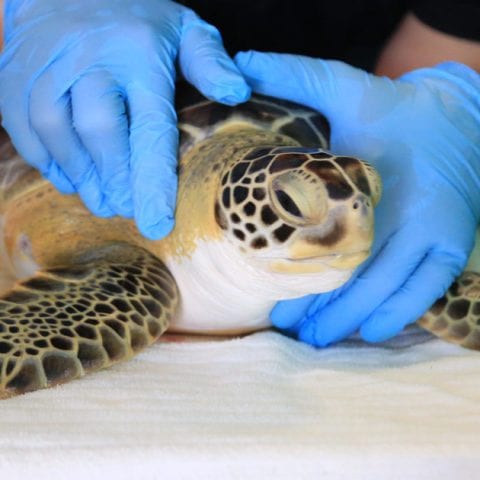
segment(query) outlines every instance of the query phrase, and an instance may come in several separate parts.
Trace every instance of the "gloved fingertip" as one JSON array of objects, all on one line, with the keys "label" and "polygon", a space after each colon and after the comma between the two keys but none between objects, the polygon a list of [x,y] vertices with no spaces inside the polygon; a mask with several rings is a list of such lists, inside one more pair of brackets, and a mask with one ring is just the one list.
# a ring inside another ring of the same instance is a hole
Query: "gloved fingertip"
[{"label": "gloved fingertip", "polygon": [[119,191],[110,192],[108,196],[108,204],[112,211],[114,211],[116,214],[126,218],[132,218],[134,214],[133,200],[130,193],[128,189],[125,189],[125,192]]},{"label": "gloved fingertip", "polygon": [[97,205],[93,207],[89,207],[94,214],[95,215],[99,217],[106,218],[108,218],[116,215],[116,213],[104,202],[99,205]]},{"label": "gloved fingertip", "polygon": [[151,240],[158,240],[167,236],[174,228],[175,222],[173,215],[164,215],[160,219],[153,223],[137,222],[140,231],[142,235]]},{"label": "gloved fingertip", "polygon": [[269,315],[270,320],[274,326],[280,329],[284,329],[292,327],[292,324],[296,322],[291,320],[292,318],[288,311],[284,308],[285,306],[285,302],[280,302],[274,306]]},{"label": "gloved fingertip", "polygon": [[240,68],[247,68],[250,62],[255,56],[258,52],[250,51],[239,51],[233,58],[233,59],[236,65]]},{"label": "gloved fingertip", "polygon": [[402,331],[406,324],[395,322],[385,322],[384,316],[379,313],[369,318],[360,328],[360,335],[363,340],[370,343],[376,343],[385,341],[395,336]]},{"label": "gloved fingertip", "polygon": [[216,66],[207,79],[203,73],[199,78],[191,77],[191,82],[208,98],[215,101],[231,106],[247,101],[251,95],[251,89],[234,65],[223,64]]},{"label": "gloved fingertip", "polygon": [[110,208],[105,198],[102,194],[97,186],[92,184],[87,184],[83,183],[78,189],[78,192],[80,197],[84,203],[87,208],[96,216],[104,218],[108,218],[114,216],[115,212]]},{"label": "gloved fingertip", "polygon": [[315,322],[310,319],[304,319],[301,327],[298,333],[298,339],[303,342],[316,347],[320,347],[325,346],[318,342],[316,335],[316,327]]},{"label": "gloved fingertip", "polygon": [[63,179],[54,179],[47,177],[47,178],[55,187],[60,193],[69,195],[70,194],[76,193],[76,190],[70,182],[62,180]]},{"label": "gloved fingertip", "polygon": [[109,202],[109,206],[113,212],[115,212],[116,215],[129,219],[133,218],[134,216],[133,204],[130,202],[131,203],[123,204],[110,204]]},{"label": "gloved fingertip", "polygon": [[311,304],[318,295],[313,294],[302,297],[278,302],[273,308],[270,313],[270,320],[274,326],[281,329],[294,328],[302,321]]},{"label": "gloved fingertip", "polygon": [[47,172],[44,176],[63,194],[72,194],[76,192],[76,189],[60,168],[56,163],[52,162]]},{"label": "gloved fingertip", "polygon": [[232,106],[250,99],[251,91],[250,87],[233,61],[224,49],[219,32],[216,28],[198,19],[185,23],[184,27],[182,44],[180,48],[179,57],[180,68],[185,78],[197,88],[203,95],[212,100]]},{"label": "gloved fingertip", "polygon": [[258,77],[263,78],[261,77],[275,76],[275,73],[281,63],[279,61],[283,56],[279,54],[271,53],[259,52],[251,50],[252,51],[239,52],[232,58],[236,66],[239,70],[247,79],[251,83],[255,81]]},{"label": "gloved fingertip", "polygon": [[336,343],[342,340],[348,336],[344,329],[338,330],[337,328],[333,328],[332,325],[328,326],[325,324],[327,323],[325,318],[318,319],[316,314],[315,316],[307,316],[306,324],[311,324],[313,330],[312,335],[314,339],[316,346],[324,348]]},{"label": "gloved fingertip", "polygon": [[243,81],[235,85],[233,84],[228,86],[224,85],[219,87],[219,92],[213,95],[217,101],[224,104],[229,106],[233,106],[246,101],[250,98],[251,94],[251,88]]}]

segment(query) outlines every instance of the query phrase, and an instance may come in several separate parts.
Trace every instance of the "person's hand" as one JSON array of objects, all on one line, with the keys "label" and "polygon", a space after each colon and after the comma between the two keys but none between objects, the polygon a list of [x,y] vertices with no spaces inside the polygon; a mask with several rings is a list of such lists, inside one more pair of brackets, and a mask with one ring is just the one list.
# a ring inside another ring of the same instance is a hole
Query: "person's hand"
[{"label": "person's hand", "polygon": [[331,148],[334,153],[353,155],[367,160],[378,169],[384,184],[383,196],[376,210],[376,229],[371,258],[357,270],[356,275],[344,286],[329,294],[315,295],[277,304],[270,314],[273,324],[314,345],[323,346],[339,340],[360,329],[361,336],[368,341],[378,341],[391,337],[423,314],[463,269],[474,243],[475,232],[480,216],[480,79],[478,74],[463,65],[450,63],[411,72],[396,81],[375,76],[341,63],[294,56],[249,52],[236,55],[236,64],[255,91],[307,105],[324,113],[329,120],[332,128]]},{"label": "person's hand", "polygon": [[172,230],[176,195],[177,139],[176,117],[173,105],[176,58],[185,78],[209,98],[228,104],[242,102],[250,96],[250,90],[232,61],[224,51],[219,33],[190,10],[169,0],[7,0],[5,12],[5,48],[0,60],[0,107],[4,125],[20,154],[64,193],[78,192],[89,209],[100,217],[116,214],[135,218],[141,233],[150,238],[160,238]]}]

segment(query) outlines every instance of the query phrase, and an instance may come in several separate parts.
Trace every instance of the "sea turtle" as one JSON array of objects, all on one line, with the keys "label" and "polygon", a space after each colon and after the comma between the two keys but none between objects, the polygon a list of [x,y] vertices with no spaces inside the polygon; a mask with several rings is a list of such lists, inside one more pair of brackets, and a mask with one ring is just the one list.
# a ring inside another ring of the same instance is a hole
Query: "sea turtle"
[{"label": "sea turtle", "polygon": [[373,210],[381,195],[381,182],[373,167],[353,157],[336,156],[328,152],[328,124],[320,114],[291,103],[258,96],[234,109],[198,97],[194,92],[182,87],[177,108],[181,133],[178,201],[175,230],[161,241],[148,241],[139,234],[133,222],[122,218],[103,219],[92,216],[75,195],[62,195],[18,156],[5,138],[0,149],[2,239],[4,260],[18,280],[0,299],[0,398],[58,384],[129,358],[158,339],[165,330],[217,334],[245,333],[268,327],[268,312],[277,300],[334,289],[347,281],[356,267],[368,257],[373,237]]}]

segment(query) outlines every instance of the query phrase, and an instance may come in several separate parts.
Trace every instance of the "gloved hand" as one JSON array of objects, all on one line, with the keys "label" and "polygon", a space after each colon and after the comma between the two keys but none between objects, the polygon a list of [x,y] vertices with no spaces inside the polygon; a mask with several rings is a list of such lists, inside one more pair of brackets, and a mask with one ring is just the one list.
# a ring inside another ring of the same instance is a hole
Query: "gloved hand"
[{"label": "gloved hand", "polygon": [[177,140],[176,117],[173,104],[176,57],[184,77],[208,97],[227,104],[242,102],[250,96],[250,90],[223,48],[219,32],[187,8],[168,0],[7,0],[4,21],[6,46],[0,60],[0,106],[4,124],[20,154],[64,193],[77,191],[88,208],[97,215],[106,216],[117,214],[135,218],[141,232],[147,237],[160,238],[173,228],[176,191]]},{"label": "gloved hand", "polygon": [[395,335],[406,325],[420,317],[445,290],[464,267],[474,242],[475,231],[480,217],[480,76],[462,64],[450,63],[414,71],[395,81],[375,76],[342,63],[288,55],[265,54],[250,52],[236,55],[236,63],[255,91],[301,103],[323,112],[332,124],[331,150],[336,153],[357,156],[370,162],[378,169],[384,184],[383,196],[376,210],[375,239],[370,260],[360,267],[351,281],[332,293],[310,296],[288,302],[280,302],[271,313],[271,319],[275,325],[297,335],[302,340],[315,345],[324,346],[339,340],[360,329],[361,336],[368,341],[380,341]]}]

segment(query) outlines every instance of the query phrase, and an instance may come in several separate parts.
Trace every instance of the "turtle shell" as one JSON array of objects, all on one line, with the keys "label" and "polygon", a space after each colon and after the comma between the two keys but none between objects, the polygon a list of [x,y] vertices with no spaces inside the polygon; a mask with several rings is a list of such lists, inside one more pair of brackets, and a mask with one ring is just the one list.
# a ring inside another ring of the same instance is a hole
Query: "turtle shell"
[{"label": "turtle shell", "polygon": [[240,122],[250,124],[254,127],[279,133],[291,137],[304,147],[313,147],[327,149],[329,145],[330,129],[327,119],[318,112],[303,106],[288,101],[260,95],[253,95],[249,101],[233,107],[214,102],[205,98],[189,84],[184,82],[178,84],[177,89],[176,104],[180,137],[180,151],[182,155],[193,145],[213,135],[215,131],[229,123]]}]

